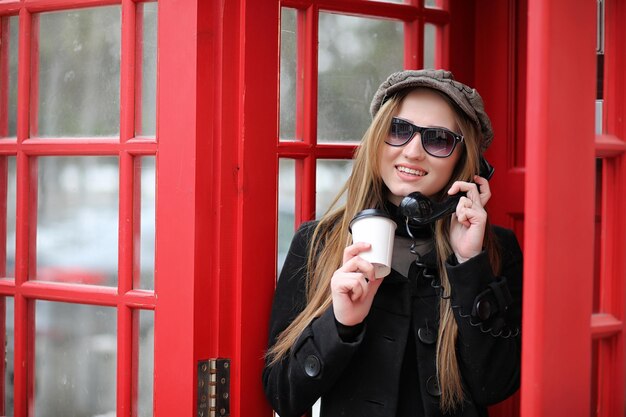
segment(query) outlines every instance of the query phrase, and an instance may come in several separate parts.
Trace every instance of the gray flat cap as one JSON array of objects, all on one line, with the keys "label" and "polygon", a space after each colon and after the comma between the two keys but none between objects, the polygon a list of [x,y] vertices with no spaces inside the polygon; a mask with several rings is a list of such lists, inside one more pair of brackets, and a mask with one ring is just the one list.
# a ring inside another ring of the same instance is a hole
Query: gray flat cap
[{"label": "gray flat cap", "polygon": [[405,89],[411,89],[419,87],[426,87],[440,91],[450,98],[476,125],[481,133],[480,144],[481,151],[485,151],[491,143],[493,138],[493,132],[490,120],[485,112],[483,100],[476,90],[455,80],[451,72],[443,70],[423,69],[425,70],[409,70],[393,73],[380,86],[375,94],[370,107],[370,112],[373,118],[384,102],[398,92]]}]

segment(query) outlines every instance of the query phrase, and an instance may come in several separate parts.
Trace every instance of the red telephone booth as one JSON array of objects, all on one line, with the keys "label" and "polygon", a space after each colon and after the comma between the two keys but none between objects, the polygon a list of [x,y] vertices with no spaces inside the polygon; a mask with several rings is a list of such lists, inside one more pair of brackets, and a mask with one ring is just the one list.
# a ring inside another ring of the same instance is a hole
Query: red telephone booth
[{"label": "red telephone booth", "polygon": [[405,68],[446,68],[481,92],[493,123],[496,139],[486,155],[496,169],[489,211],[494,222],[515,230],[525,254],[522,386],[518,395],[490,409],[493,416],[622,416],[625,409],[624,321],[626,292],[626,127],[626,3],[622,0],[573,1],[511,0],[262,0],[256,1],[0,0],[0,340],[6,346],[4,360],[0,360],[0,415],[29,416],[272,416],[262,391],[261,378],[270,307],[276,275],[294,230],[301,222],[321,215],[350,169],[350,158],[369,120],[367,108],[377,85],[391,72]]}]

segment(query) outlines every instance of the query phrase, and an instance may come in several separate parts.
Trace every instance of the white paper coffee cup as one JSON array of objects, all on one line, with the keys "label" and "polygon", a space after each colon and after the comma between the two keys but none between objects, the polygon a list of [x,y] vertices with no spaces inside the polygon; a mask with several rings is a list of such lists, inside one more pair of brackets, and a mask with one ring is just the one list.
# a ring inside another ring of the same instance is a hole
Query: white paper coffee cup
[{"label": "white paper coffee cup", "polygon": [[387,276],[391,270],[391,263],[393,252],[393,246],[396,224],[388,214],[381,210],[375,209],[367,209],[360,212],[351,220],[350,227],[353,239],[353,243],[364,242],[371,244],[371,249],[360,253],[359,256],[371,263],[375,269],[375,278],[381,278]]}]

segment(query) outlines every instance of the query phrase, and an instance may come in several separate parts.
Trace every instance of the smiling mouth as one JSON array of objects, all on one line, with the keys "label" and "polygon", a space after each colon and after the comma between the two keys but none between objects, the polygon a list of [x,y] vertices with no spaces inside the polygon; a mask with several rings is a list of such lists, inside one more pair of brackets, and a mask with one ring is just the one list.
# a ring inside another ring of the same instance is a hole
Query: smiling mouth
[{"label": "smiling mouth", "polygon": [[404,166],[396,166],[396,169],[401,172],[407,174],[417,176],[423,176],[427,175],[427,172],[419,170],[412,169]]}]

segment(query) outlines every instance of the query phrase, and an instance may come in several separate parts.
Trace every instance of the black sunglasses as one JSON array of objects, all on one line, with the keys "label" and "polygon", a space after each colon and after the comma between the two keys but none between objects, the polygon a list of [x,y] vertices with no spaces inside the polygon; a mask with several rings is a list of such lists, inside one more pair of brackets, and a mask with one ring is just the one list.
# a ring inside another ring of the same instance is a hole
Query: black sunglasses
[{"label": "black sunglasses", "polygon": [[417,126],[403,119],[393,117],[391,123],[389,137],[384,141],[389,145],[398,147],[407,144],[414,137],[416,133],[420,133],[422,145],[425,151],[430,155],[435,157],[444,158],[450,156],[454,151],[456,144],[464,140],[463,136],[441,127],[423,127]]}]

